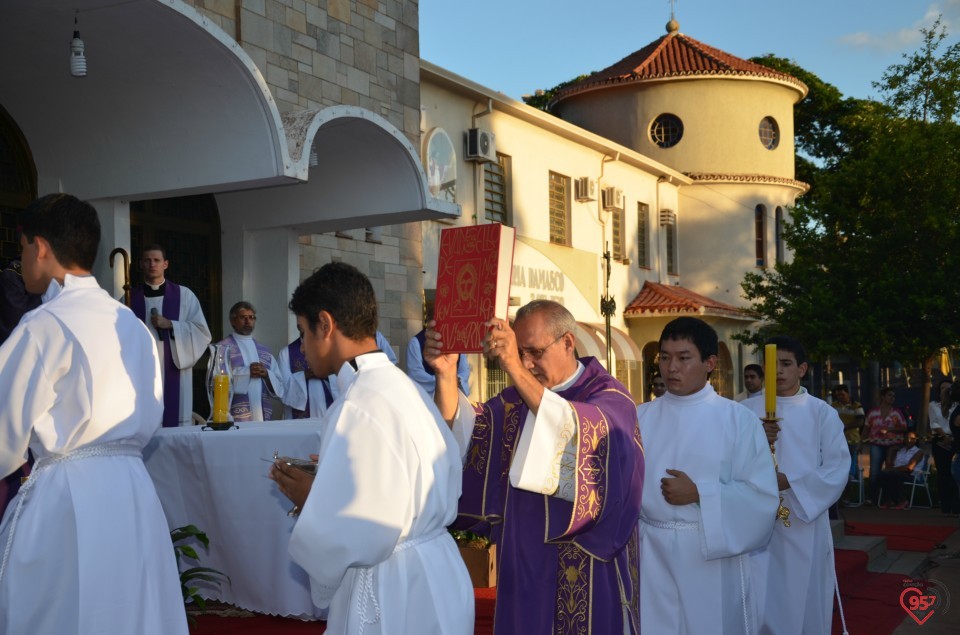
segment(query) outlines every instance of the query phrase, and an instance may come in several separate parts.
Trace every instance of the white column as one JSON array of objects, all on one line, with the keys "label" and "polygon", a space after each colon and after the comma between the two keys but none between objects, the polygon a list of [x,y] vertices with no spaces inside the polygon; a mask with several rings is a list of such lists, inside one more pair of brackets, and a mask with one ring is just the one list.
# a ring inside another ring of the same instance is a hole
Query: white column
[{"label": "white column", "polygon": [[[128,201],[119,199],[97,199],[88,202],[96,209],[101,225],[101,239],[93,271],[100,285],[114,297],[123,300],[124,269],[122,257],[118,255],[115,259],[114,268],[111,269],[109,255],[112,250],[118,247],[125,250],[129,258],[132,258],[130,240],[130,210]],[[134,284],[138,266],[130,261],[131,278],[130,283]]]}]

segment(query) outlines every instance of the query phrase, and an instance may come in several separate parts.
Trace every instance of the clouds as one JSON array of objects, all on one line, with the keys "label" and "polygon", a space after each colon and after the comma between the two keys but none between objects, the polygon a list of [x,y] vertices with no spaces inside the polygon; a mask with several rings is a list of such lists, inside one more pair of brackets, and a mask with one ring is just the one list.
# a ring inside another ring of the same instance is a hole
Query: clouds
[{"label": "clouds", "polygon": [[920,43],[922,39],[921,28],[930,28],[940,15],[942,25],[946,28],[948,33],[955,37],[960,29],[960,0],[941,0],[941,2],[930,3],[912,25],[906,27],[884,32],[861,31],[845,34],[838,39],[841,44],[852,49],[885,53],[902,52],[915,46]]}]

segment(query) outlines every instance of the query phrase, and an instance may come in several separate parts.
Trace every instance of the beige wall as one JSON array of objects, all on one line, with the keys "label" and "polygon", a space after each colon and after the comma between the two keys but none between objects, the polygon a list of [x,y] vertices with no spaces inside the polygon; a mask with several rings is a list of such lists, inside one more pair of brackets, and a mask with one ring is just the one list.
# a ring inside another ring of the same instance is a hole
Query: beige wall
[{"label": "beige wall", "polygon": [[[667,80],[593,91],[565,99],[558,105],[557,112],[562,118],[622,144],[685,173],[762,174],[787,178],[794,178],[794,148],[793,105],[800,96],[796,89],[770,80],[710,78],[700,79]],[[684,123],[683,139],[673,148],[662,149],[650,140],[649,127],[653,120],[662,113],[673,113]],[[768,150],[761,143],[758,135],[760,120],[767,116],[773,117],[779,125],[780,143],[776,149]]]}]

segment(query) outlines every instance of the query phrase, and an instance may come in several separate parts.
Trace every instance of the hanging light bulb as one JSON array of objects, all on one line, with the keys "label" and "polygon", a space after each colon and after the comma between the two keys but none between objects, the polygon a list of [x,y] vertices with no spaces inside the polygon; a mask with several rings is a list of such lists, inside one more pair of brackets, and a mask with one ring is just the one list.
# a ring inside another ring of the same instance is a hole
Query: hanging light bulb
[{"label": "hanging light bulb", "polygon": [[70,71],[72,76],[77,77],[85,77],[87,74],[87,62],[85,56],[85,47],[84,42],[80,39],[80,35],[77,25],[77,19],[75,15],[75,28],[73,34],[73,38],[71,42],[70,65]]}]

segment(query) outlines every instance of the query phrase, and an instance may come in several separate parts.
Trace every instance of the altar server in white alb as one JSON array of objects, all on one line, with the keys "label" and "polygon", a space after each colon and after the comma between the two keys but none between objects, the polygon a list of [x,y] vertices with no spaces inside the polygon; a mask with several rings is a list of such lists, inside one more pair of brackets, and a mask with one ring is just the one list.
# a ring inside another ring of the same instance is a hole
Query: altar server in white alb
[{"label": "altar server in white alb", "polygon": [[320,443],[316,479],[279,461],[270,470],[281,491],[302,510],[290,538],[290,555],[309,574],[313,599],[318,608],[329,607],[328,631],[340,634],[378,634],[436,633],[466,635],[474,631],[474,597],[471,582],[457,547],[446,528],[455,518],[461,489],[462,462],[455,439],[432,402],[378,349],[375,339],[378,312],[373,289],[365,275],[346,263],[330,263],[320,268],[294,291],[290,306],[303,333],[304,355],[316,375],[336,381],[340,395],[327,413]]},{"label": "altar server in white alb", "polygon": [[641,633],[699,634],[708,633],[741,634],[757,632],[749,573],[749,552],[764,545],[770,537],[778,503],[774,465],[759,418],[739,403],[718,396],[707,380],[717,363],[718,336],[711,326],[696,317],[679,317],[666,325],[659,341],[659,367],[668,391],[658,399],[638,406],[639,427],[645,450],[646,472],[640,518],[640,605]]},{"label": "altar server in white alb", "polygon": [[[752,581],[761,592],[758,596],[761,633],[818,635],[830,632],[833,602],[836,582],[831,531],[827,511],[840,497],[848,479],[850,459],[842,423],[836,410],[824,401],[809,394],[799,383],[807,369],[806,353],[798,340],[778,335],[766,343],[777,345],[776,414],[782,421],[768,428],[768,439],[774,439],[779,470],[777,474],[778,486],[786,507],[790,510],[789,528],[777,521],[769,545],[751,555]],[[765,411],[764,397],[755,397],[742,402],[760,417]]]},{"label": "altar server in white alb", "polygon": [[100,225],[94,208],[70,195],[55,193],[33,203],[21,214],[24,283],[31,293],[43,293],[43,305],[26,314],[0,350],[0,393],[5,401],[0,411],[0,477],[23,464],[29,448],[37,459],[30,478],[6,510],[0,530],[0,633],[187,635],[188,631],[175,559],[164,514],[141,457],[142,448],[160,426],[163,409],[158,354],[148,331],[133,313],[100,288],[91,271],[100,240]]}]

